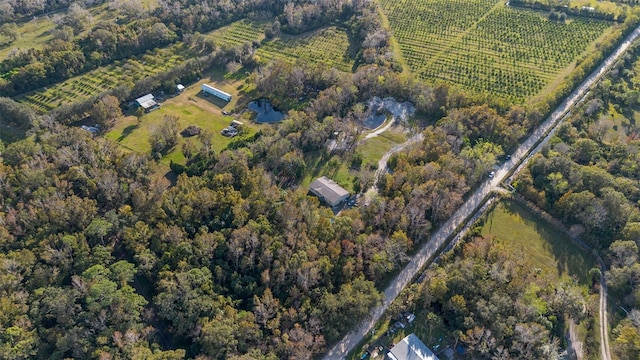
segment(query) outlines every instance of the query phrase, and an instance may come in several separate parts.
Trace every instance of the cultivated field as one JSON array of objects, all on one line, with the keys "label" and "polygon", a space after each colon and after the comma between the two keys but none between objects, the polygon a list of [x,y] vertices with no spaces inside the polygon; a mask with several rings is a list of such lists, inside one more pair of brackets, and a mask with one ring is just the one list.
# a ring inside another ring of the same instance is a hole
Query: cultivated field
[{"label": "cultivated field", "polygon": [[596,40],[612,27],[612,22],[583,18],[571,18],[565,23],[548,20],[546,13],[526,9],[509,7],[504,2],[496,0],[429,0],[422,2],[411,0],[380,0],[383,10],[389,21],[391,29],[399,44],[403,56],[411,71],[428,81],[445,81],[481,93],[488,93],[519,102],[538,94],[559,76],[564,75]]},{"label": "cultivated field", "polygon": [[327,27],[311,33],[295,36],[283,36],[280,38],[266,43],[259,49],[257,53],[262,59],[269,60],[279,59],[293,63],[299,58],[326,65],[347,72],[351,72],[353,65],[353,59],[348,55],[349,41],[346,32],[342,29],[335,27]]},{"label": "cultivated field", "polygon": [[125,83],[134,82],[147,76],[173,68],[185,60],[184,55],[185,51],[181,44],[163,49],[156,49],[136,58],[129,59],[121,63],[117,62],[108,66],[98,68],[83,75],[75,77],[50,87],[18,97],[17,100],[26,104],[33,108],[39,113],[45,113],[61,105],[83,100],[102,93]]},{"label": "cultivated field", "polygon": [[216,43],[220,46],[236,46],[251,42],[255,40],[263,42],[256,52],[257,56],[264,61],[281,60],[293,63],[298,59],[302,59],[324,64],[348,72],[352,71],[353,60],[349,53],[349,41],[346,33],[343,29],[333,26],[300,35],[284,35],[272,40],[265,40],[263,31],[265,23],[242,20],[212,32],[210,34],[214,36]]},{"label": "cultivated field", "polygon": [[264,39],[264,29],[265,23],[246,20],[240,20],[209,33],[214,39],[216,44],[220,47],[227,46],[232,47],[242,45],[246,43],[250,43],[255,40],[258,41]]}]

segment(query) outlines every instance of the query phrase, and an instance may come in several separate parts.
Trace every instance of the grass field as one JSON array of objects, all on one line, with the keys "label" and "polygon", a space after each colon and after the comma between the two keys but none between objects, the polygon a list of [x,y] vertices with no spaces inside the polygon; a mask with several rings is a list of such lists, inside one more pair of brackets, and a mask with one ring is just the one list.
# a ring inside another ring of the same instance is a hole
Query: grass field
[{"label": "grass field", "polygon": [[298,59],[302,59],[318,63],[322,63],[340,70],[350,72],[353,66],[353,55],[349,53],[349,40],[346,33],[343,29],[334,26],[322,28],[317,30],[299,35],[283,35],[278,38],[268,41],[264,39],[264,29],[265,23],[242,20],[211,32],[219,46],[237,46],[254,41],[261,41],[261,47],[257,49],[256,53],[259,58],[265,61],[269,61],[277,59],[293,63]]},{"label": "grass field", "polygon": [[[14,42],[1,46],[0,47],[0,61],[4,60],[13,52],[19,50],[25,50],[33,48],[38,49],[42,48],[46,42],[53,38],[50,31],[56,26],[50,18],[42,17],[18,24],[18,30],[20,35]],[[0,42],[6,41],[1,35],[0,37]]]},{"label": "grass field", "polygon": [[301,185],[306,188],[311,182],[321,176],[326,176],[330,178],[347,190],[352,193],[353,191],[353,179],[354,177],[349,168],[350,164],[341,161],[336,155],[335,159],[327,158],[323,157],[320,152],[313,152],[315,153],[306,154],[304,159],[307,167],[305,174],[301,182]]},{"label": "grass field", "polygon": [[575,61],[604,34],[613,26],[611,22],[582,18],[573,18],[564,23],[550,21],[543,12],[506,6],[504,2],[497,0],[428,0],[421,2],[413,0],[379,0],[400,47],[402,54],[411,71],[427,81],[444,81],[481,93],[488,93],[518,102],[523,102],[528,98],[538,94],[549,84],[575,66]]},{"label": "grass field", "polygon": [[404,132],[391,129],[373,138],[368,139],[357,146],[357,151],[363,154],[363,166],[373,165],[377,166],[379,161],[383,155],[394,147],[401,144],[406,141],[406,136]]},{"label": "grass field", "polygon": [[577,278],[580,284],[587,287],[591,285],[588,272],[591,268],[596,266],[594,259],[585,251],[575,245],[563,234],[516,202],[506,200],[499,203],[488,215],[482,230],[482,235],[489,237],[495,236],[497,240],[506,244],[514,251],[521,253],[522,257],[528,260],[532,268],[538,268],[548,275],[560,277],[569,276]]},{"label": "grass field", "polygon": [[136,58],[128,59],[122,63],[118,62],[108,66],[102,67],[79,76],[64,81],[53,86],[19,96],[16,100],[24,103],[35,109],[39,113],[43,114],[63,104],[80,101],[102,93],[124,83],[133,82],[150,75],[172,68],[185,60],[185,54],[188,50],[184,49],[184,45],[180,44],[162,49],[156,49]]},{"label": "grass field", "polygon": [[[239,82],[226,82],[220,79],[212,80],[208,78],[190,86],[181,94],[162,103],[161,108],[144,115],[140,124],[137,123],[137,118],[132,115],[119,119],[105,137],[121,145],[126,149],[142,153],[149,153],[151,148],[149,138],[151,129],[161,123],[166,115],[174,115],[180,118],[180,131],[190,125],[195,125],[212,132],[212,147],[217,154],[226,147],[233,139],[221,135],[221,130],[230,124],[234,117],[222,115],[222,106],[198,95],[201,83],[210,83],[230,93],[237,99]],[[186,139],[179,135],[179,143],[162,158],[161,163],[168,164],[172,161],[181,164],[185,164],[186,160],[180,148]],[[260,125],[241,119],[249,134],[255,133]],[[231,110],[237,100],[225,105],[224,109]],[[191,138],[198,149],[201,144],[196,136]]]}]

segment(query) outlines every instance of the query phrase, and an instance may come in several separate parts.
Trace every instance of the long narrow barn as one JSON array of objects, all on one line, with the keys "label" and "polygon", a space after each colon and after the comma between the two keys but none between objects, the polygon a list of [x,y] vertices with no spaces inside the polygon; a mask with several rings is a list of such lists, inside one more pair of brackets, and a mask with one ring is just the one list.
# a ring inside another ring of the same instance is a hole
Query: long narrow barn
[{"label": "long narrow barn", "polygon": [[211,86],[207,84],[202,84],[201,86],[201,90],[206,94],[210,94],[228,102],[232,100],[232,95],[229,94],[223,91]]}]

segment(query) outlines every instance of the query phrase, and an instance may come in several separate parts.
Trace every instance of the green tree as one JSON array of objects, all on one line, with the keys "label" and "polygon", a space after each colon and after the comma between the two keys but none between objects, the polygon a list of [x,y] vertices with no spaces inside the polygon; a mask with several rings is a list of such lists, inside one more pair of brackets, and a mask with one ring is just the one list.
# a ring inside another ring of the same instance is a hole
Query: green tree
[{"label": "green tree", "polygon": [[20,35],[20,33],[18,27],[15,23],[6,23],[1,26],[0,27],[0,34],[8,39],[8,43],[11,43],[17,40]]},{"label": "green tree", "polygon": [[375,288],[373,282],[365,280],[363,277],[358,277],[351,282],[341,286],[339,292],[335,294],[329,293],[324,294],[320,303],[319,312],[319,316],[324,320],[325,326],[325,338],[330,342],[337,340],[342,334],[356,324],[361,319],[366,316],[373,307],[379,304],[381,296]]},{"label": "green tree", "polygon": [[135,113],[135,115],[137,119],[137,124],[140,125],[142,121],[142,119],[145,113],[144,109],[141,107],[137,107]]},{"label": "green tree", "polygon": [[167,151],[177,144],[179,132],[179,117],[172,115],[165,115],[162,122],[154,127],[150,131],[150,140],[152,153],[162,153]]}]

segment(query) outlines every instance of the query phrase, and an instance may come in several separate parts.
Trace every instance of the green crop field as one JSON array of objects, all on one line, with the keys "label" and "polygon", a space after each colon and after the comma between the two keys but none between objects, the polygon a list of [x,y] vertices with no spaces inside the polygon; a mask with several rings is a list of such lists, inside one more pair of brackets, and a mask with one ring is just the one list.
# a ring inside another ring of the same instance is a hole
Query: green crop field
[{"label": "green crop field", "polygon": [[250,43],[255,40],[259,41],[264,38],[264,23],[254,22],[247,20],[240,20],[219,29],[213,31],[209,33],[214,39],[216,44],[221,47],[224,46],[235,46],[242,45],[246,43]]},{"label": "green crop field", "polygon": [[284,35],[277,39],[266,43],[256,52],[262,59],[269,60],[279,59],[290,62],[294,62],[299,58],[319,63],[323,63],[331,67],[347,72],[352,71],[353,59],[348,55],[349,47],[349,41],[346,32],[342,29],[335,27],[327,27],[311,33],[295,36],[288,36]]},{"label": "green crop field", "polygon": [[270,61],[278,59],[292,63],[300,58],[314,62],[322,63],[340,70],[350,72],[353,65],[353,60],[349,53],[349,40],[346,33],[343,29],[333,26],[300,35],[284,35],[271,41],[265,41],[263,32],[265,24],[260,22],[253,22],[246,20],[241,20],[210,33],[219,46],[237,46],[254,41],[262,41],[261,47],[257,49],[256,53],[263,61]]},{"label": "green crop field", "polygon": [[401,52],[411,71],[428,81],[445,81],[481,93],[487,93],[520,102],[538,94],[548,85],[575,65],[575,61],[606,32],[612,27],[612,22],[583,18],[571,18],[565,23],[547,20],[546,13],[527,9],[508,7],[504,2],[496,0],[428,0],[419,2],[414,0],[380,0],[383,11],[388,18],[391,29],[399,44]]},{"label": "green crop field", "polygon": [[33,108],[39,113],[45,113],[61,105],[86,99],[114,88],[121,84],[138,80],[145,77],[174,67],[185,60],[183,46],[178,45],[163,49],[156,49],[135,59],[129,59],[122,63],[118,62],[111,65],[99,68],[80,76],[75,77],[55,85],[17,98],[17,100],[26,104]]}]

